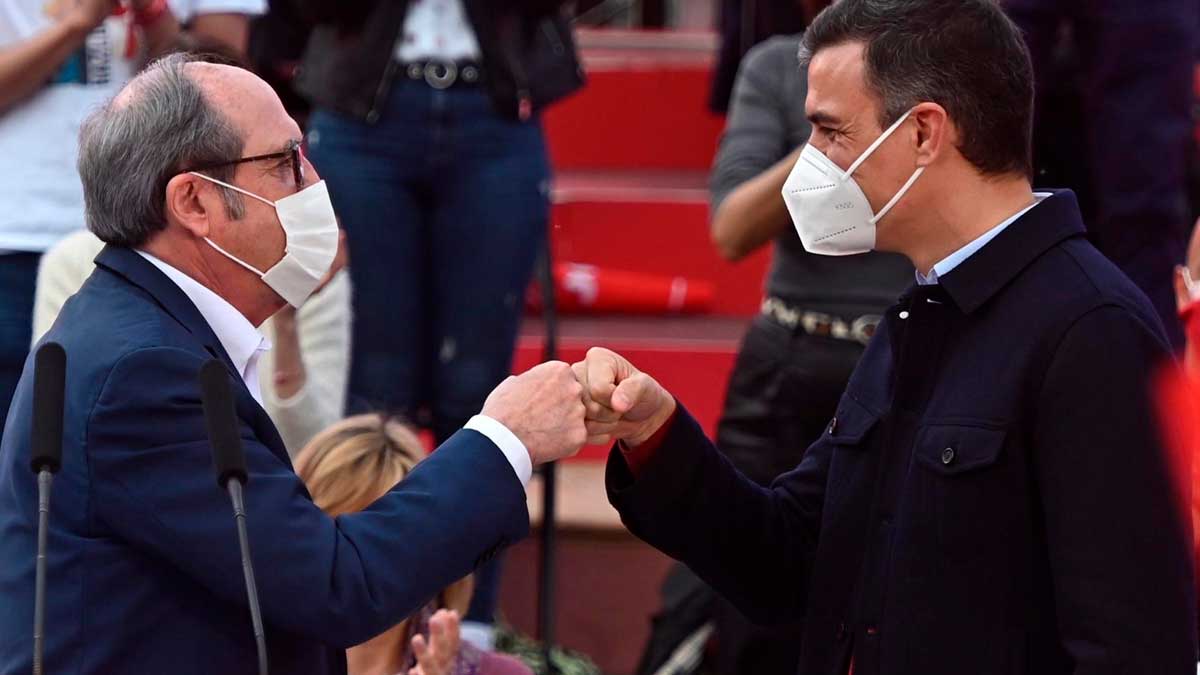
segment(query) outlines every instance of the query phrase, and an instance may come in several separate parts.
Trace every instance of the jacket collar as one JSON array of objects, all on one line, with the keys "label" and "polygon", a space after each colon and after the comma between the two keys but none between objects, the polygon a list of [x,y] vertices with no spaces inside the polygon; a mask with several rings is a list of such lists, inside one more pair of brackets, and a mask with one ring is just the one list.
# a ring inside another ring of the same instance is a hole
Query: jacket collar
[{"label": "jacket collar", "polygon": [[95,264],[115,274],[148,293],[160,307],[198,339],[212,356],[221,360],[229,371],[237,387],[245,396],[235,396],[237,414],[249,422],[256,434],[272,452],[290,467],[291,462],[281,437],[266,412],[253,398],[244,383],[242,377],[208,323],[185,293],[151,262],[129,248],[106,245],[96,258]]},{"label": "jacket collar", "polygon": [[200,340],[206,349],[215,357],[221,359],[241,383],[241,377],[228,354],[203,316],[183,291],[155,266],[132,249],[107,244],[94,261],[97,266],[107,269],[148,293],[169,315]]},{"label": "jacket collar", "polygon": [[1017,276],[1030,264],[1048,250],[1067,238],[1084,235],[1086,231],[1074,193],[1069,190],[1050,190],[1050,195],[1002,231],[992,240],[939,280],[939,284],[963,313],[969,314],[975,311]]}]

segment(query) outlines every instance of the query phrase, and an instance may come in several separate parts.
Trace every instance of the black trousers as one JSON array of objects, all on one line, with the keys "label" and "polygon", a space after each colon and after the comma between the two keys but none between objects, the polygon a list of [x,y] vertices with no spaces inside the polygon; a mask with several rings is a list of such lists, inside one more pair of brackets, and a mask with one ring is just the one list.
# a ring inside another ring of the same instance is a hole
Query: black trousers
[{"label": "black trousers", "polygon": [[[801,329],[791,330],[761,315],[754,320],[743,341],[728,387],[724,408],[717,432],[717,446],[749,478],[764,485],[796,466],[809,445],[827,428],[851,373],[863,351],[863,346],[854,342],[804,334]],[[714,613],[717,640],[713,671],[719,675],[795,675],[800,649],[800,625],[767,628],[754,625],[724,599],[718,599]]]}]

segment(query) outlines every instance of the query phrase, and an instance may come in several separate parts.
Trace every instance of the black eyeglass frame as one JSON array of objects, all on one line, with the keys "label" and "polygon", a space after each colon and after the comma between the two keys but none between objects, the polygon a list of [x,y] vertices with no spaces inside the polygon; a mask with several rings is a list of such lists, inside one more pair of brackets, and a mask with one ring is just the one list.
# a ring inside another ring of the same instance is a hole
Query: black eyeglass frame
[{"label": "black eyeglass frame", "polygon": [[284,151],[240,158],[235,160],[202,164],[188,169],[186,171],[206,171],[246,163],[268,160],[290,158],[296,189],[302,189],[304,185],[304,174],[302,154],[302,141],[294,140],[289,145],[288,149]]}]

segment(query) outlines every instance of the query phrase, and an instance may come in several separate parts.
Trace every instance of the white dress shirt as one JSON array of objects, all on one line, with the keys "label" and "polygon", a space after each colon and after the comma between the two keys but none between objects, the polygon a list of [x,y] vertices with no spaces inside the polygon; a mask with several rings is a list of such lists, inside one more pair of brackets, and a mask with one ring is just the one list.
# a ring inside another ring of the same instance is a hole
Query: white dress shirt
[{"label": "white dress shirt", "polygon": [[1038,192],[1033,194],[1035,198],[1035,202],[1016,213],[937,263],[933,267],[926,275],[916,270],[917,284],[922,285],[936,285],[941,277],[945,275],[982,248],[1010,225],[1038,205],[1044,199],[1051,194]]},{"label": "white dress shirt", "polygon": [[462,0],[412,0],[408,8],[403,29],[395,49],[395,59],[402,63],[410,63],[433,59],[449,61],[479,60],[481,53],[475,32],[465,11]]},{"label": "white dress shirt", "polygon": [[261,356],[271,348],[271,344],[243,314],[224,299],[186,274],[145,251],[138,250],[139,254],[150,262],[180,288],[198,310],[221,344],[253,397],[262,406],[263,401],[259,383],[257,366]]},{"label": "white dress shirt", "polygon": [[[255,400],[264,405],[259,383],[258,365],[260,358],[271,348],[271,344],[240,312],[224,299],[186,274],[152,255],[139,250],[139,254],[153,264],[180,288],[198,310],[224,348]],[[493,442],[507,459],[524,487],[532,477],[532,463],[528,450],[516,435],[499,421],[484,415],[475,415],[463,428],[478,432]]]}]

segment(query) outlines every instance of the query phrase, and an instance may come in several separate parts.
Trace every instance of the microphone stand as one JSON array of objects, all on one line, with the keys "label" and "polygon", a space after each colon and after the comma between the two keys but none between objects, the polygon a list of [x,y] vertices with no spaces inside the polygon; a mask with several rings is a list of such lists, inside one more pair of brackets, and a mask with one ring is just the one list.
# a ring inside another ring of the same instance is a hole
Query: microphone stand
[{"label": "microphone stand", "polygon": [[33,640],[34,644],[33,663],[33,675],[43,675],[44,635],[47,564],[47,545],[50,497],[53,475],[50,469],[44,466],[38,471],[38,520],[35,595]]},{"label": "microphone stand", "polygon": [[30,439],[31,443],[30,469],[37,475],[38,495],[37,551],[36,555],[33,642],[33,675],[42,675],[44,667],[47,571],[48,562],[47,557],[51,490],[54,474],[61,468],[63,439],[63,425],[66,370],[66,352],[57,342],[45,342],[34,353],[33,410]]},{"label": "microphone stand", "polygon": [[231,500],[241,553],[242,564],[258,657],[258,670],[261,675],[268,675],[268,666],[265,636],[254,573],[251,562],[242,484],[236,477],[231,477],[227,482],[226,487]]},{"label": "microphone stand", "polygon": [[[554,596],[555,584],[557,462],[548,462],[541,467],[543,479],[543,497],[538,604],[538,635],[543,645],[543,655],[548,675],[557,675],[560,671],[550,658],[555,638]],[[556,360],[558,356],[558,331],[550,236],[547,230],[543,243],[544,247],[539,266],[538,273],[543,295],[543,314],[545,329],[544,361]]]},{"label": "microphone stand", "polygon": [[243,571],[256,646],[259,675],[268,675],[268,661],[264,630],[250,551],[243,490],[249,478],[240,437],[232,392],[229,383],[229,372],[221,361],[215,358],[206,362],[201,368],[199,379],[204,416],[212,448],[218,486],[229,493],[235,522]]}]

